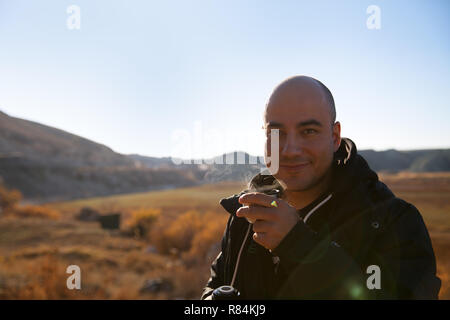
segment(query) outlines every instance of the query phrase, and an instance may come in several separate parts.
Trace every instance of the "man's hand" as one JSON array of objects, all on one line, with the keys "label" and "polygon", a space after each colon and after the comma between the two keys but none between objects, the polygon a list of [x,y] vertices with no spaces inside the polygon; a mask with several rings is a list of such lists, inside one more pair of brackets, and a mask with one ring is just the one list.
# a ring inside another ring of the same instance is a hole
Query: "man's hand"
[{"label": "man's hand", "polygon": [[[237,210],[236,215],[239,217],[244,217],[251,223],[253,223],[253,240],[271,251],[276,248],[282,240],[297,223],[300,219],[296,209],[285,201],[272,196],[257,192],[255,193],[249,193],[242,195],[239,199],[239,203],[245,205]],[[275,199],[277,207],[270,205]]]}]

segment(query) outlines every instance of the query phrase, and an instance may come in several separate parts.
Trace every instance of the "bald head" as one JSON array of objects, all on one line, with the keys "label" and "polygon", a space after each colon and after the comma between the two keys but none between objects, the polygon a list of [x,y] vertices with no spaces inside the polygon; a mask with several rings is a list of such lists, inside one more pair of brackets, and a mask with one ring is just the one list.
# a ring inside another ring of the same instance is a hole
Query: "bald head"
[{"label": "bald head", "polygon": [[[340,124],[336,119],[334,100],[330,91],[319,81],[313,78],[305,76],[297,76],[286,79],[276,87],[270,97],[264,113],[264,127],[266,131],[266,140],[265,151],[266,163],[271,162],[267,155],[279,149],[279,171],[273,170],[273,174],[286,190],[305,191],[314,189],[324,181],[330,171],[333,161],[334,154],[340,145]],[[272,136],[272,129],[278,130],[276,135]]]},{"label": "bald head", "polygon": [[336,120],[336,113],[334,99],[332,94],[328,88],[320,81],[311,77],[305,76],[294,76],[283,81],[275,88],[271,95],[267,104],[267,108],[277,104],[282,100],[297,103],[312,103],[319,108],[326,108],[328,113],[329,113],[331,126]]}]

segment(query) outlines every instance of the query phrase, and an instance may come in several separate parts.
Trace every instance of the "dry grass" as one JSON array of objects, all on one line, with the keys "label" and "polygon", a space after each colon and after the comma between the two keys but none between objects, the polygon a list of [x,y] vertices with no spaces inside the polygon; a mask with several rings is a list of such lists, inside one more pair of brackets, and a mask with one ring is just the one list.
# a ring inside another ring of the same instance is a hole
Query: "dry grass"
[{"label": "dry grass", "polygon": [[33,205],[29,205],[27,206],[19,207],[14,209],[13,214],[18,217],[23,218],[28,218],[32,217],[41,218],[45,218],[55,220],[59,219],[61,215],[60,215],[59,211],[55,210],[55,209],[44,206]]},{"label": "dry grass", "polygon": [[[0,218],[0,299],[174,299],[178,298],[198,299],[202,289],[209,276],[209,266],[219,251],[219,246],[228,215],[219,204],[219,199],[238,192],[245,187],[242,183],[222,183],[196,187],[82,200],[50,204],[44,207],[62,213],[59,220],[43,218],[38,214],[31,214],[25,219],[11,213]],[[438,274],[442,281],[440,299],[450,299],[450,174],[418,174],[402,173],[394,175],[380,174],[381,180],[391,187],[396,195],[415,205],[422,214],[431,236],[437,259]],[[75,214],[86,205],[102,212],[122,212],[124,222],[120,231],[115,230],[109,231],[101,229],[97,222],[82,222],[74,219]],[[82,275],[82,290],[69,290],[66,286],[66,267],[72,264],[80,265]],[[172,285],[158,292],[141,291],[145,281],[156,278],[164,279]],[[17,194],[12,194],[9,202],[17,210]]]},{"label": "dry grass", "polygon": [[[209,266],[219,251],[218,244],[222,236],[228,214],[219,208],[218,198],[212,200],[204,196],[205,187],[193,188],[193,201],[187,202],[190,190],[173,190],[171,196],[172,208],[167,200],[162,201],[162,208],[149,207],[147,202],[139,203],[127,208],[129,199],[125,199],[125,204],[111,198],[104,204],[99,199],[94,208],[102,212],[121,211],[124,217],[122,230],[102,230],[97,222],[82,222],[74,219],[75,210],[65,213],[60,220],[44,219],[38,215],[30,215],[25,220],[23,215],[11,214],[0,218],[0,299],[172,299],[177,298],[198,299],[202,288],[209,276]],[[69,275],[65,273],[66,267],[73,264],[80,266],[82,275],[82,290],[69,290],[66,286],[66,280]],[[148,279],[165,279],[171,284],[168,288],[155,292],[141,290]],[[51,206],[51,210],[59,211],[58,206]],[[150,245],[158,249],[157,253],[149,247]],[[155,239],[155,243],[151,243],[148,239]],[[176,198],[179,191],[181,198]]]},{"label": "dry grass", "polygon": [[241,191],[246,186],[242,183],[224,182],[218,184],[168,190],[104,197],[79,200],[64,202],[51,203],[52,208],[56,209],[61,212],[64,216],[69,217],[78,212],[83,207],[89,207],[104,212],[120,211],[121,212],[145,208],[161,209],[165,214],[173,215],[177,215],[189,210],[196,210],[201,212],[221,210],[219,203],[219,199]]}]

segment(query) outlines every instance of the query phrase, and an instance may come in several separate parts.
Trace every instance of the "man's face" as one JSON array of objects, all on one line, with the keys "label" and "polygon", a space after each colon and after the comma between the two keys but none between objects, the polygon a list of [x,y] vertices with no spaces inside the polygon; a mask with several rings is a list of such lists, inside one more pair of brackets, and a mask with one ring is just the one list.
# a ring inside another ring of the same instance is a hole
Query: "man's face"
[{"label": "man's face", "polygon": [[[285,189],[293,191],[304,191],[313,187],[324,178],[331,166],[334,152],[340,147],[340,125],[337,121],[333,126],[329,106],[322,89],[314,83],[309,84],[290,86],[277,89],[271,97],[267,106],[264,117],[267,138],[265,152],[266,163],[275,178],[282,184]],[[273,174],[272,166],[267,162],[271,146],[270,129],[279,129],[279,168],[277,173]]]}]

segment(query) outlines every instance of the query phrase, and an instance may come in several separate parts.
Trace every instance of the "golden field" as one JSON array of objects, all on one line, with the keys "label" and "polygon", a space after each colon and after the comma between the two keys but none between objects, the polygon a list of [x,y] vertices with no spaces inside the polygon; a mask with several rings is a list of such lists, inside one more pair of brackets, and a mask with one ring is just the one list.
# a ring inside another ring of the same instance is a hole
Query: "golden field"
[{"label": "golden field", "polygon": [[[219,250],[219,244],[229,214],[218,204],[221,198],[237,193],[245,187],[242,183],[229,182],[195,187],[80,200],[36,206],[18,206],[3,212],[0,218],[0,299],[198,299],[209,276],[209,267]],[[440,299],[450,299],[450,173],[435,173],[415,174],[411,173],[387,174],[380,173],[380,179],[388,185],[396,195],[415,205],[422,214],[431,236],[438,263],[438,274],[442,281]],[[78,221],[76,216],[82,207],[90,207],[102,213],[120,212],[122,218],[120,230],[103,230],[98,222]],[[70,265],[78,265],[81,270],[81,290],[69,290],[66,286],[66,268]],[[149,285],[148,280],[159,279],[159,285]]]}]

